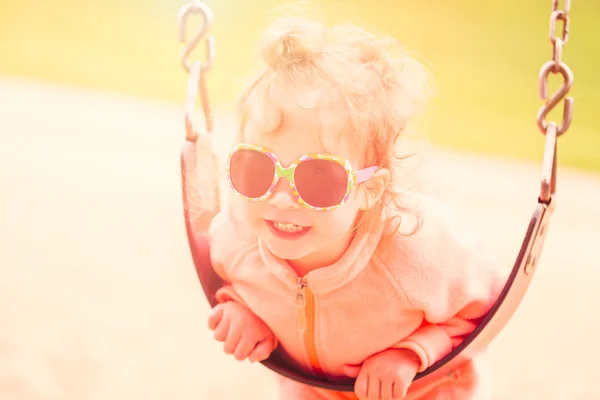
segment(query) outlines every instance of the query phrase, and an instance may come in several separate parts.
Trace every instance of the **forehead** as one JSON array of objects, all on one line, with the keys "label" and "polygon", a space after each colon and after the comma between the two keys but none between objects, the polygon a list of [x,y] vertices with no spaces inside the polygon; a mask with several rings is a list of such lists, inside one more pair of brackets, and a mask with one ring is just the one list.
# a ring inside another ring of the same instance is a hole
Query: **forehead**
[{"label": "forehead", "polygon": [[247,100],[255,102],[248,105],[249,110],[243,123],[242,138],[244,142],[266,147],[273,151],[284,165],[288,165],[301,156],[307,154],[328,154],[348,159],[353,166],[359,168],[359,151],[352,143],[351,138],[353,131],[343,99],[333,91],[322,87],[286,88],[271,86],[265,96],[256,96]]}]

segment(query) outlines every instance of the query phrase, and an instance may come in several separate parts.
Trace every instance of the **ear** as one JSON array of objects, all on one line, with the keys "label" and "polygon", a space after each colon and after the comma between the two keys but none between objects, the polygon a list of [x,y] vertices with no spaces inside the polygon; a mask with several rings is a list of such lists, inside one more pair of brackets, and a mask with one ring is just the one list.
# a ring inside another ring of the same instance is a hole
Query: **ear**
[{"label": "ear", "polygon": [[379,169],[376,173],[360,185],[361,188],[360,209],[364,211],[369,209],[379,202],[383,194],[391,179],[390,172],[388,169]]}]

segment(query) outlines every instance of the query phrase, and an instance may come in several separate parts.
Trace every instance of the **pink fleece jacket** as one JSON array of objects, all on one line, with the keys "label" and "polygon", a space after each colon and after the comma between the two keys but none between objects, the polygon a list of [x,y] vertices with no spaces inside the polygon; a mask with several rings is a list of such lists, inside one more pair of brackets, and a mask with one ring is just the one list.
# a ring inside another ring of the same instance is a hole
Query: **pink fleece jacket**
[{"label": "pink fleece jacket", "polygon": [[[315,270],[299,278],[284,260],[279,259],[255,236],[234,223],[226,209],[216,216],[210,227],[211,257],[215,270],[228,284],[217,292],[218,301],[234,300],[246,306],[269,326],[278,340],[279,347],[298,364],[314,374],[325,374],[332,379],[343,376],[342,367],[347,364],[359,365],[370,356],[389,348],[408,348],[420,357],[420,371],[425,370],[450,352],[476,325],[476,320],[487,312],[499,294],[505,282],[505,277],[473,238],[463,232],[460,222],[453,220],[445,207],[433,199],[426,199],[421,206],[423,222],[419,232],[409,236],[396,233],[391,239],[381,240],[388,227],[383,218],[373,231],[359,231],[345,254],[335,264]],[[464,367],[463,381],[452,383],[445,379],[417,393],[409,391],[407,398],[421,399],[484,398],[483,393],[490,389],[480,387],[485,374],[475,360]],[[303,386],[283,379],[282,383],[286,390],[285,399],[304,398],[353,398],[351,394],[337,394]]]}]

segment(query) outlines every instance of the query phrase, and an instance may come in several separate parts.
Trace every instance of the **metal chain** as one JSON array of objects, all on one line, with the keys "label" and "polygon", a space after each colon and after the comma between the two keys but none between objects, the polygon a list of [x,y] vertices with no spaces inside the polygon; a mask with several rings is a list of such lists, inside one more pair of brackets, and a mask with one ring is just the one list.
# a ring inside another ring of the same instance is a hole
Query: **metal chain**
[{"label": "metal chain", "polygon": [[[572,71],[562,60],[563,49],[568,40],[570,0],[564,0],[564,8],[559,10],[559,0],[552,0],[552,10],[550,18],[550,29],[549,36],[552,47],[552,59],[544,64],[541,68],[539,76],[539,95],[545,102],[537,113],[537,126],[545,136],[545,146],[543,158],[542,174],[539,201],[549,206],[556,190],[557,139],[561,135],[565,133],[571,124],[573,112],[573,97],[566,97],[571,88],[574,79]],[[563,84],[550,98],[548,94],[548,81],[550,74],[561,74],[563,79]],[[564,99],[562,120],[560,124],[554,121],[546,122],[546,117],[559,102]],[[557,29],[558,21],[563,21],[562,33],[557,36]]]},{"label": "metal chain", "polygon": [[[550,29],[549,36],[552,47],[552,59],[544,64],[540,70],[539,79],[539,94],[542,100],[546,102],[539,110],[537,116],[537,124],[542,133],[546,134],[548,129],[549,123],[545,120],[547,115],[553,110],[560,101],[564,99],[563,112],[563,118],[560,124],[556,123],[557,127],[557,136],[564,134],[569,127],[572,119],[573,111],[573,97],[566,97],[573,83],[573,74],[570,69],[562,60],[562,56],[564,47],[568,41],[569,25],[570,0],[564,0],[564,5],[563,10],[559,9],[559,0],[552,0],[552,10],[550,18]],[[563,78],[563,85],[550,97],[548,97],[548,80],[550,74],[561,74]],[[558,21],[563,21],[563,26],[562,33],[557,36],[557,31]]]},{"label": "metal chain", "polygon": [[212,116],[206,82],[205,75],[211,68],[215,59],[215,40],[213,36],[206,37],[206,61],[191,61],[187,58],[207,33],[214,20],[212,10],[205,4],[199,1],[194,0],[181,8],[178,15],[179,29],[179,39],[181,43],[186,43],[185,34],[187,19],[191,14],[200,14],[203,18],[203,24],[190,41],[185,45],[180,54],[180,59],[183,67],[189,73],[185,106],[185,113],[184,120],[186,132],[186,139],[194,142],[197,138],[197,133],[194,129],[192,121],[192,117],[199,93],[202,108],[204,115],[206,133],[211,133],[213,129],[213,125]]},{"label": "metal chain", "polygon": [[[194,0],[181,8],[178,14],[179,30],[179,39],[181,43],[186,43],[186,35],[187,19],[190,15],[195,14],[201,15],[203,19],[203,23],[201,27],[195,34],[189,42],[185,45],[180,54],[180,58],[183,68],[189,72],[192,64],[188,59],[192,51],[197,47],[200,42],[208,32],[214,21],[214,15],[210,7],[204,3],[196,0]],[[206,40],[206,61],[202,62],[202,68],[204,72],[208,72],[212,68],[215,58],[215,50],[216,52],[215,40],[213,36],[209,36]]]}]

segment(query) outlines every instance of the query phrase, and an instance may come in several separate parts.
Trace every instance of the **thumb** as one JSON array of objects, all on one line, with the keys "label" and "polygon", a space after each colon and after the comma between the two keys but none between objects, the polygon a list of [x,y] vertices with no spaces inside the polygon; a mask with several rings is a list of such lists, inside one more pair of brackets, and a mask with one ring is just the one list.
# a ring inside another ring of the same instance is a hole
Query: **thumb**
[{"label": "thumb", "polygon": [[251,363],[263,361],[269,357],[273,350],[273,344],[271,340],[267,339],[259,343],[253,350],[249,355],[248,358]]},{"label": "thumb", "polygon": [[223,316],[224,312],[224,308],[220,303],[212,309],[208,319],[208,323],[209,329],[214,330],[219,324]]},{"label": "thumb", "polygon": [[360,365],[344,365],[343,368],[343,373],[347,376],[351,378],[355,378],[358,377],[361,367]]}]

